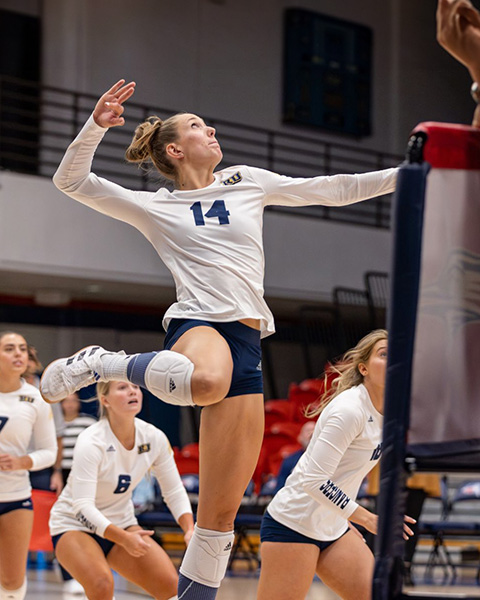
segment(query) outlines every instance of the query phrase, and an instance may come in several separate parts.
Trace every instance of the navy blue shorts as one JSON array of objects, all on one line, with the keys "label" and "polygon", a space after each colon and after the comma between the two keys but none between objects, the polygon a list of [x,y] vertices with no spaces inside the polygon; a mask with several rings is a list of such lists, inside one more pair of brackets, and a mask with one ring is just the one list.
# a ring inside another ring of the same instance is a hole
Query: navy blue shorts
[{"label": "navy blue shorts", "polygon": [[[106,557],[109,553],[115,544],[115,543],[111,541],[101,537],[89,532],[83,532],[90,536],[98,543]],[[63,581],[67,581],[73,578],[67,570],[62,567],[59,562],[59,564]],[[55,550],[59,540],[66,532],[61,533],[52,537],[52,542]]]},{"label": "navy blue shorts", "polygon": [[163,348],[169,351],[184,333],[193,327],[202,326],[210,327],[219,332],[229,345],[233,361],[233,371],[231,385],[226,397],[230,397],[251,394],[263,394],[263,379],[261,365],[260,331],[257,330],[237,321],[224,323],[220,323],[191,319],[172,319],[169,324]]},{"label": "navy blue shorts", "polygon": [[328,541],[321,541],[305,536],[278,522],[266,511],[263,516],[260,533],[261,542],[292,543],[303,543],[316,545],[321,551],[325,550],[327,548],[348,532],[348,528],[336,539]]},{"label": "navy blue shorts", "polygon": [[23,500],[15,501],[4,502],[0,502],[0,516],[19,509],[33,510],[33,505],[31,497],[30,497]]}]

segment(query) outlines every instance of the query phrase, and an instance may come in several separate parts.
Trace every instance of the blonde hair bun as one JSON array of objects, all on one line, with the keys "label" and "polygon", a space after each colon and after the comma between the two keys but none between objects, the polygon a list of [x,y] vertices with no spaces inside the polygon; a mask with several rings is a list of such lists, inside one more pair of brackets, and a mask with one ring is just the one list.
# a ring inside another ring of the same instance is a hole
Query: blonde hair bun
[{"label": "blonde hair bun", "polygon": [[125,154],[127,161],[135,163],[142,163],[151,159],[151,149],[152,139],[155,134],[161,127],[163,123],[162,119],[157,116],[153,115],[136,127],[132,141]]}]

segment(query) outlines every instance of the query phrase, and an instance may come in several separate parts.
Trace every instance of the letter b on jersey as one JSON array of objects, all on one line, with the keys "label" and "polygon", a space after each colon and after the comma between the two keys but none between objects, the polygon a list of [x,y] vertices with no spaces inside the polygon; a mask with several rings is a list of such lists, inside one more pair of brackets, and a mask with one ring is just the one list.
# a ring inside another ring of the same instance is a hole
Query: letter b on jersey
[{"label": "letter b on jersey", "polygon": [[131,475],[121,474],[118,478],[118,483],[116,488],[114,491],[115,494],[119,494],[124,493],[127,491],[131,484]]}]

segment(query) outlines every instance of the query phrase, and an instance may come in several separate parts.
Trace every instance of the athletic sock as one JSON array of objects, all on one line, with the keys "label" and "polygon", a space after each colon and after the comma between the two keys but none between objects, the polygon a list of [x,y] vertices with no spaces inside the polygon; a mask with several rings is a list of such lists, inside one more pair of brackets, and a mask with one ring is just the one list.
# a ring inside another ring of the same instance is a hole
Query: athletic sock
[{"label": "athletic sock", "polygon": [[194,533],[191,539],[180,568],[178,588],[178,600],[215,600],[219,586],[224,578],[234,540],[234,531],[224,532],[204,529],[195,525]]},{"label": "athletic sock", "polygon": [[21,587],[15,590],[7,590],[2,586],[0,584],[0,600],[24,600],[26,594],[27,586],[27,582],[26,577]]},{"label": "athletic sock", "polygon": [[218,590],[218,588],[209,587],[191,580],[191,579],[179,573],[178,590],[178,600],[215,600]]},{"label": "athletic sock", "polygon": [[129,381],[146,389],[145,377],[145,373],[148,366],[151,361],[159,352],[150,352],[148,353],[144,353],[131,356],[127,366],[126,375]]},{"label": "athletic sock", "polygon": [[123,352],[107,352],[100,357],[103,373],[103,378],[107,381],[123,381],[128,382],[129,380],[127,372],[128,365],[132,358],[133,358],[139,355],[127,355]]}]

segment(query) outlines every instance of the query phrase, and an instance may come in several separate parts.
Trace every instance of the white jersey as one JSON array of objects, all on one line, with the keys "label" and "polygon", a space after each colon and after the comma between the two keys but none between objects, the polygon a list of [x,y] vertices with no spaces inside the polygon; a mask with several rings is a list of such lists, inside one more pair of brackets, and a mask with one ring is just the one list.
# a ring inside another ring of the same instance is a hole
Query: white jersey
[{"label": "white jersey", "polygon": [[330,206],[342,206],[391,192],[396,188],[397,168],[356,175],[340,175],[309,178],[290,178],[246,165],[230,167],[214,174],[214,182],[205,188],[186,191],[160,189],[155,193],[128,190],[93,174],[90,170],[95,150],[107,130],[97,125],[91,116],[83,129],[69,147],[54,177],[54,185],[74,199],[102,213],[133,225],[150,241],[175,279],[177,302],[166,311],[163,325],[166,329],[171,318],[192,318],[218,322],[229,322],[249,318],[260,319],[263,337],[274,332],[273,317],[263,298],[264,260],[262,233],[264,207],[268,205],[299,206],[314,204]]},{"label": "white jersey", "polygon": [[57,535],[70,530],[76,530],[94,533],[103,537],[106,529],[111,523],[123,529],[137,524],[131,493],[149,470],[157,477],[166,503],[176,520],[183,514],[192,512],[190,503],[173,458],[173,452],[165,434],[154,426],[139,419],[135,419],[135,444],[132,450],[127,450],[118,440],[111,429],[107,417],[84,430],[78,437],[74,452],[73,466],[64,489],[51,511],[49,524],[51,535]]},{"label": "white jersey", "polygon": [[361,384],[343,392],[333,399],[321,413],[309,445],[287,480],[285,486],[277,493],[268,507],[268,512],[280,523],[308,537],[322,541],[335,540],[346,530],[348,519],[359,505],[355,501],[361,483],[368,472],[373,468],[380,458],[383,417],[374,407],[365,386]]},{"label": "white jersey", "polygon": [[[51,408],[42,398],[38,389],[22,380],[21,386],[17,391],[6,393],[0,393],[0,454],[8,454],[18,457],[28,455],[34,463],[30,471],[35,471],[46,468],[54,464],[57,452],[57,444],[54,423]],[[28,470],[16,470],[14,471],[0,471],[0,502],[7,502],[20,500],[28,498],[31,493],[30,479]],[[28,447],[31,439],[33,439],[35,449],[29,452]]]}]

